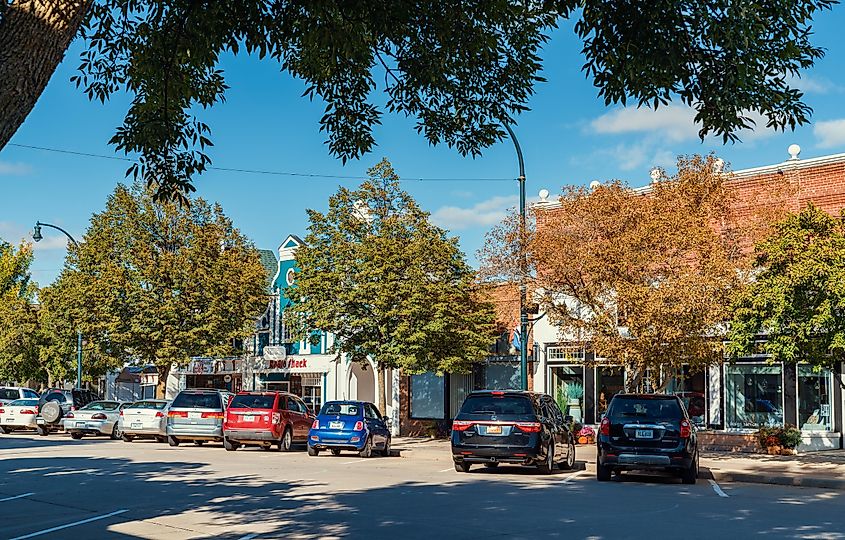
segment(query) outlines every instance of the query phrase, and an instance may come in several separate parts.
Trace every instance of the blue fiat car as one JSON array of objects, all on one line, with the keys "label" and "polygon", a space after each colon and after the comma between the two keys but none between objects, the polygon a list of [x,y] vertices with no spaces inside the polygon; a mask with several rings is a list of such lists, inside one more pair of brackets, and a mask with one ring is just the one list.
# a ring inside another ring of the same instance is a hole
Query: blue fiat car
[{"label": "blue fiat car", "polygon": [[323,450],[329,450],[334,455],[339,455],[343,450],[356,452],[362,457],[368,458],[377,453],[389,457],[391,439],[388,417],[382,416],[374,404],[360,401],[329,401],[323,405],[309,432],[308,443],[308,456],[317,456]]}]

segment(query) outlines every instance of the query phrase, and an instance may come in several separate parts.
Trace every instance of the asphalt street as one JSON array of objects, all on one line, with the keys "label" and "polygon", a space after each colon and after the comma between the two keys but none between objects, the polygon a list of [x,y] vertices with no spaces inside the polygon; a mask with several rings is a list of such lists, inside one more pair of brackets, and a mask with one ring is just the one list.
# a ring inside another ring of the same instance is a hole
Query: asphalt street
[{"label": "asphalt street", "polygon": [[448,453],[414,450],[403,452],[402,457],[361,459],[353,454],[308,456],[301,450],[289,454],[250,448],[228,453],[219,445],[171,447],[147,441],[128,443],[98,439],[72,440],[64,434],[44,438],[26,434],[0,435],[0,538],[98,539],[103,538],[187,539],[210,538],[251,540],[277,538],[594,538],[719,538],[772,536],[780,538],[845,538],[845,493],[830,490],[748,484],[714,484],[704,479],[689,487],[672,478],[627,474],[608,483],[598,483],[588,470],[561,471],[551,476],[538,476],[533,470],[510,467],[459,474],[453,470]]}]

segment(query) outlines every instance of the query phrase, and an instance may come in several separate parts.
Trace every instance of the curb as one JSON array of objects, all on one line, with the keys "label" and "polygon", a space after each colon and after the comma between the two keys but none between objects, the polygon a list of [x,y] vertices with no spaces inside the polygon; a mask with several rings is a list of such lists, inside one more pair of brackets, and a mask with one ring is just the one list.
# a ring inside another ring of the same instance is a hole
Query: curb
[{"label": "curb", "polygon": [[750,483],[791,486],[796,487],[805,487],[840,490],[845,491],[845,479],[841,479],[806,476],[796,476],[746,473],[735,471],[714,471],[705,467],[702,467],[698,478],[707,479],[712,479],[718,482],[729,482]]}]

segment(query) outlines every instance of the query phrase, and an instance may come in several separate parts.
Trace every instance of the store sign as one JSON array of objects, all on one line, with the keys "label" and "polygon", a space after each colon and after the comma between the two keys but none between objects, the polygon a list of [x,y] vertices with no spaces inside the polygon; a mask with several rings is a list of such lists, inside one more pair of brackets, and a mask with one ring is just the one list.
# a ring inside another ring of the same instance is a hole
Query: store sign
[{"label": "store sign", "polygon": [[223,373],[239,373],[241,368],[241,359],[237,358],[193,358],[186,367],[178,369],[176,372],[192,374],[205,374],[209,375]]},{"label": "store sign", "polygon": [[265,357],[259,370],[268,372],[287,373],[328,373],[330,369],[333,357],[320,355],[321,356],[301,356],[297,357],[289,356],[284,359],[279,360],[271,359]]},{"label": "store sign", "polygon": [[141,375],[141,385],[158,385],[158,373],[145,373]]}]

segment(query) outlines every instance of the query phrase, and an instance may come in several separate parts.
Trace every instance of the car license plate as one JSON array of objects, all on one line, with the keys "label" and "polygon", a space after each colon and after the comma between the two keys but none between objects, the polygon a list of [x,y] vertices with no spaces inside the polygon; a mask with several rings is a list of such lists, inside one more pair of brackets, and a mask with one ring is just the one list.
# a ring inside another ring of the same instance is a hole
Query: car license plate
[{"label": "car license plate", "polygon": [[491,435],[497,434],[502,434],[502,426],[496,425],[494,426],[487,426],[486,430],[486,434]]},{"label": "car license plate", "polygon": [[36,424],[44,424],[47,422],[42,418],[36,418]]},{"label": "car license plate", "polygon": [[653,438],[653,430],[638,429],[636,430],[635,431],[635,438],[640,438],[649,439]]},{"label": "car license plate", "polygon": [[255,420],[255,416],[253,415],[244,415],[243,417],[243,421],[247,422],[251,422]]},{"label": "car license plate", "polygon": [[6,418],[5,421],[8,424],[12,424],[16,421],[12,418]]},{"label": "car license plate", "polygon": [[142,423],[132,423],[131,426],[132,429],[140,429],[143,427]]},{"label": "car license plate", "polygon": [[201,418],[202,414],[201,412],[188,412],[188,418],[194,419],[198,419]]},{"label": "car license plate", "polygon": [[76,422],[75,425],[76,427],[80,427],[84,428],[86,425],[86,423],[84,422]]},{"label": "car license plate", "polygon": [[330,422],[329,426],[331,430],[332,429],[340,430],[343,429],[344,423],[342,422]]}]

